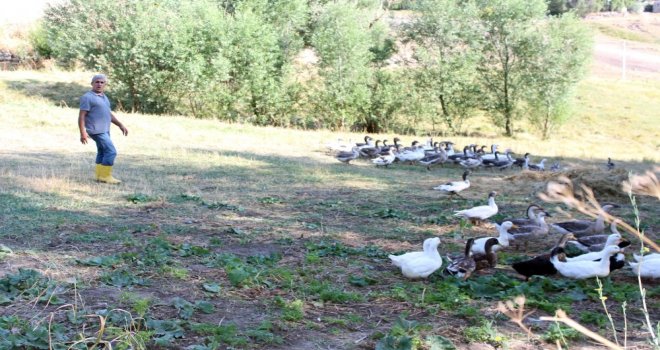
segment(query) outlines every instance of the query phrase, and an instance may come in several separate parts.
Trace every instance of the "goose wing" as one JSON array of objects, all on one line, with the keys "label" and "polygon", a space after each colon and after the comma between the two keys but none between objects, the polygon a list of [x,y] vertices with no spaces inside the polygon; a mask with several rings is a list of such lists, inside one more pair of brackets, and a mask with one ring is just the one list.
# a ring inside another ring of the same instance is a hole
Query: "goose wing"
[{"label": "goose wing", "polygon": [[543,254],[534,257],[530,259],[524,261],[520,261],[512,264],[513,269],[520,274],[528,278],[534,275],[541,275],[545,276],[549,275],[553,275],[557,273],[557,270],[551,262],[550,259],[550,254]]},{"label": "goose wing", "polygon": [[412,260],[407,260],[402,263],[401,268],[402,272],[405,277],[412,278],[425,278],[427,277],[441,267],[442,263],[442,258],[437,258],[426,255],[420,258]]},{"label": "goose wing", "polygon": [[420,252],[410,252],[399,255],[390,255],[388,256],[394,265],[400,267],[405,263],[406,263],[420,259],[422,259],[425,255],[426,254],[422,251],[418,251]]},{"label": "goose wing", "polygon": [[574,221],[562,222],[553,224],[553,227],[558,228],[562,231],[573,232],[578,232],[586,230],[590,228],[592,223],[591,222],[583,221],[579,221],[578,220]]},{"label": "goose wing", "polygon": [[479,219],[483,220],[497,213],[497,209],[495,209],[490,206],[484,205],[486,206],[479,206],[464,210],[456,211],[454,215],[467,218],[472,218]]}]

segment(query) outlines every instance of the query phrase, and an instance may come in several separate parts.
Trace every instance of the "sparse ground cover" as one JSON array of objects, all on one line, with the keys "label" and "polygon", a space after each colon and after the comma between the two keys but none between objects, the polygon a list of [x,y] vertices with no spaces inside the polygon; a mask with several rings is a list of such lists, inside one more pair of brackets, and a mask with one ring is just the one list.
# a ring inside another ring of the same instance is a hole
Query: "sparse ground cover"
[{"label": "sparse ground cover", "polygon": [[[557,277],[521,281],[509,265],[525,256],[545,251],[556,242],[556,237],[526,251],[509,250],[500,255],[500,266],[462,282],[436,273],[426,281],[406,281],[390,263],[387,254],[418,249],[425,237],[440,236],[440,254],[460,254],[466,237],[495,234],[491,225],[473,226],[454,219],[452,211],[484,203],[488,191],[498,190],[499,218],[521,215],[529,203],[536,202],[549,177],[485,170],[476,171],[466,200],[449,200],[430,188],[446,181],[460,178],[462,170],[451,166],[431,169],[400,164],[380,169],[360,160],[347,167],[326,154],[324,144],[339,138],[356,141],[363,135],[263,128],[178,117],[120,114],[120,119],[129,127],[129,136],[114,135],[119,153],[115,174],[125,182],[119,186],[102,185],[92,181],[94,148],[78,144],[75,101],[87,88],[88,73],[26,72],[0,72],[0,243],[5,247],[0,253],[0,348],[86,348],[112,343],[112,348],[269,349],[384,349],[430,348],[451,342],[456,348],[495,347],[518,349],[554,348],[557,340],[573,348],[599,348],[572,329],[538,320],[560,308],[589,328],[613,340],[612,332],[595,280],[575,281]],[[529,131],[514,139],[500,138],[486,125],[473,125],[480,133],[470,137],[450,137],[457,143],[497,144],[561,163],[567,172],[582,168],[579,180],[593,186],[599,199],[623,205],[615,214],[633,224],[633,207],[618,185],[632,171],[639,174],[658,163],[660,85],[653,74],[623,82],[611,77],[595,75],[583,83],[577,115],[554,139],[542,142]],[[649,334],[644,326],[638,282],[629,270],[621,270],[602,280],[605,302],[614,322],[619,343],[633,349],[649,348]],[[497,303],[520,295],[526,295],[528,311],[537,310],[524,321],[535,334],[530,338],[497,309]],[[660,208],[656,198],[637,197],[642,229],[657,242]],[[655,326],[660,318],[660,287],[656,281],[645,281],[646,299]],[[578,215],[557,204],[543,204],[554,213],[553,222],[566,219],[556,208]],[[618,163],[614,171],[607,172],[603,164],[609,155]],[[629,254],[639,248],[639,241],[628,235],[634,242]],[[407,143],[416,138],[401,136]],[[394,135],[372,135],[391,139]]]}]

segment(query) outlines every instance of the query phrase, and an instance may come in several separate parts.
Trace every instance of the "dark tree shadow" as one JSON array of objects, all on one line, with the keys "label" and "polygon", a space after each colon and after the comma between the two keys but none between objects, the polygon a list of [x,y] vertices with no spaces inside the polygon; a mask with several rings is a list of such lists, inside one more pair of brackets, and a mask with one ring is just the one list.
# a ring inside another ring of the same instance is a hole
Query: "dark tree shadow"
[{"label": "dark tree shadow", "polygon": [[50,101],[55,106],[62,107],[78,108],[80,96],[90,89],[90,86],[86,86],[78,83],[70,82],[54,82],[31,79],[23,80],[6,80],[8,88],[21,93],[29,97],[33,97],[38,96]]}]

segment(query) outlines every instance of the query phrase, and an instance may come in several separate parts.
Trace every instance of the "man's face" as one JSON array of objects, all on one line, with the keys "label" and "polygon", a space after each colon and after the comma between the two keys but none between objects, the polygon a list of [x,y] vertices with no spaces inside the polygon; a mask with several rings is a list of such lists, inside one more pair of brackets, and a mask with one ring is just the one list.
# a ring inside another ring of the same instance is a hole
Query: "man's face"
[{"label": "man's face", "polygon": [[103,79],[96,79],[92,84],[92,90],[96,93],[102,93],[104,90],[106,85],[106,81]]}]

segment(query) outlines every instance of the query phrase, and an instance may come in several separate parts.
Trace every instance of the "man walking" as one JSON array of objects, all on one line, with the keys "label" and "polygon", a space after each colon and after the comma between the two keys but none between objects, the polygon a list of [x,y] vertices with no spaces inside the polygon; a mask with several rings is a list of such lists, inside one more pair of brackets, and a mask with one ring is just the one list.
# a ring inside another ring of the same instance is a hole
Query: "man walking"
[{"label": "man walking", "polygon": [[118,184],[122,182],[112,176],[112,169],[117,152],[110,137],[110,127],[111,123],[117,125],[126,137],[128,133],[127,128],[119,121],[111,111],[109,99],[104,93],[107,81],[106,76],[102,74],[97,74],[91,80],[92,89],[83,95],[80,99],[80,109],[78,121],[80,132],[80,140],[82,144],[87,144],[89,138],[95,141],[97,147],[96,166],[96,180],[102,182],[112,184]]}]

